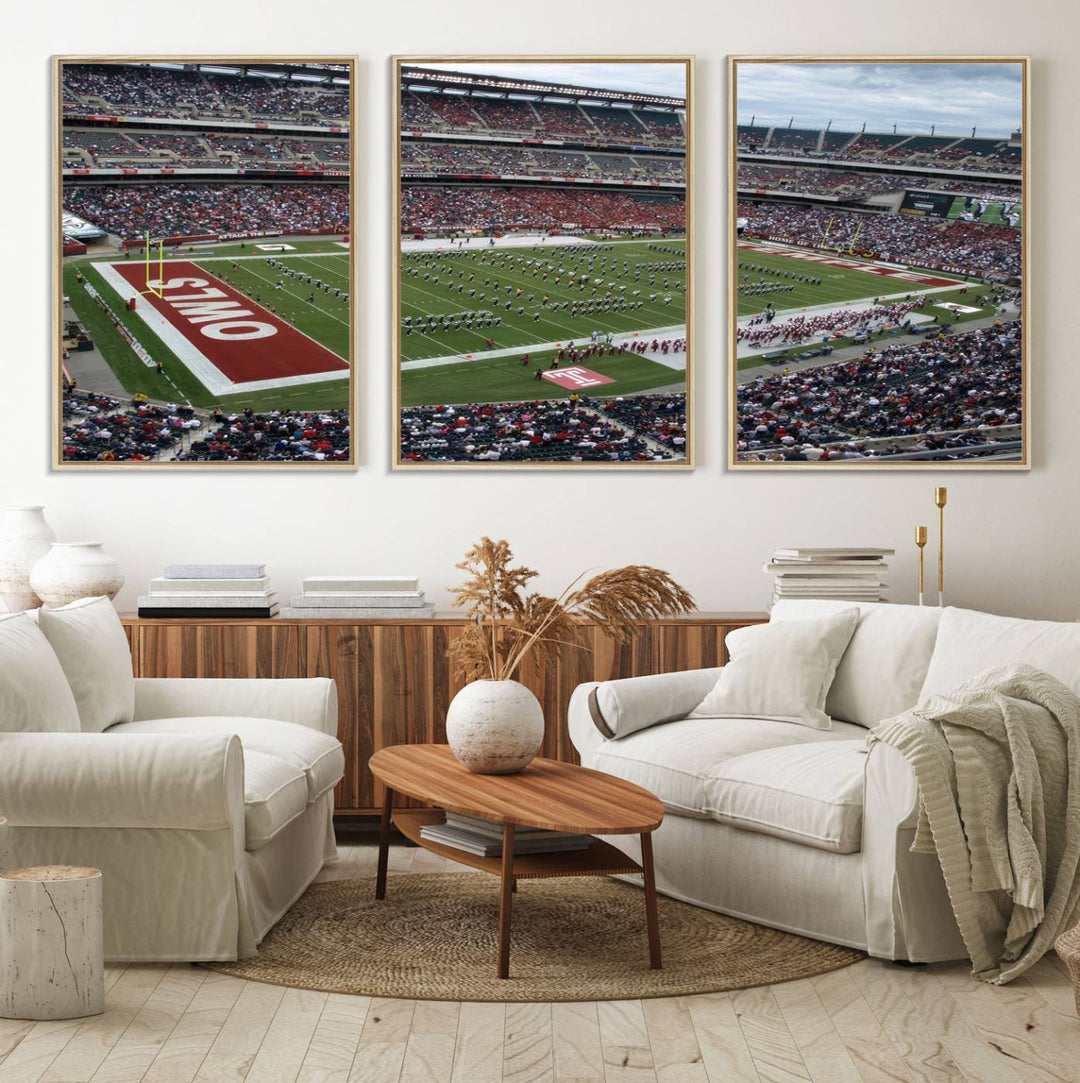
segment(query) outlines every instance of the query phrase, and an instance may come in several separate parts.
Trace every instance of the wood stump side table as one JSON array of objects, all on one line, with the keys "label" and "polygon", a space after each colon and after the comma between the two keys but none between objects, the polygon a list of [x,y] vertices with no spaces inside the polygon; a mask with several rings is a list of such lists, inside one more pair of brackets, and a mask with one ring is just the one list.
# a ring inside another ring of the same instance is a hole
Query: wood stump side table
[{"label": "wood stump side table", "polygon": [[68,1019],[100,1014],[105,1011],[102,900],[102,880],[100,870],[85,867],[47,866],[0,871],[0,1017],[33,1020]]}]

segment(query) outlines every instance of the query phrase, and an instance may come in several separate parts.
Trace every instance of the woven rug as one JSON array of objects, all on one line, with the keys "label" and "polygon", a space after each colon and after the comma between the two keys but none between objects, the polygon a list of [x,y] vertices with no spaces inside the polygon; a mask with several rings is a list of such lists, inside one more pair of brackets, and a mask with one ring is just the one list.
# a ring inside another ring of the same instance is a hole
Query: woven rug
[{"label": "woven rug", "polygon": [[442,874],[391,876],[384,902],[374,900],[374,878],[331,881],[312,885],[264,940],[256,957],[241,962],[205,964],[214,970],[255,981],[321,991],[412,999],[479,1001],[566,1001],[652,998],[735,989],[803,978],[843,967],[864,957],[862,952],[807,939],[714,913],[661,896],[659,902],[663,970],[649,970],[643,891],[607,877],[522,880],[514,897],[509,980],[495,978],[498,880],[483,874]]}]

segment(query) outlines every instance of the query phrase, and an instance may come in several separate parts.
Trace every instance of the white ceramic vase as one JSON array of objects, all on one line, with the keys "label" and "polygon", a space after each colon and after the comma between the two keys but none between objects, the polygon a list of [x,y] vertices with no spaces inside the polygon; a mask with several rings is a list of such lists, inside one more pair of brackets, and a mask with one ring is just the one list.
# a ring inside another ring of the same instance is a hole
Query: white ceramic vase
[{"label": "white ceramic vase", "polygon": [[10,612],[17,612],[38,607],[43,603],[30,585],[30,572],[37,560],[48,552],[56,536],[45,520],[42,506],[7,506],[0,517],[0,598]]},{"label": "white ceramic vase", "polygon": [[451,701],[446,715],[446,736],[453,755],[470,771],[479,774],[509,774],[523,770],[536,756],[543,742],[545,725],[542,707],[534,695],[519,682],[507,680],[476,680],[464,687]]},{"label": "white ceramic vase", "polygon": [[63,543],[55,542],[48,553],[34,564],[30,579],[31,587],[41,599],[46,608],[57,608],[82,598],[103,596],[113,599],[124,583],[124,578],[119,569],[119,561],[103,553],[103,542],[81,542]]}]

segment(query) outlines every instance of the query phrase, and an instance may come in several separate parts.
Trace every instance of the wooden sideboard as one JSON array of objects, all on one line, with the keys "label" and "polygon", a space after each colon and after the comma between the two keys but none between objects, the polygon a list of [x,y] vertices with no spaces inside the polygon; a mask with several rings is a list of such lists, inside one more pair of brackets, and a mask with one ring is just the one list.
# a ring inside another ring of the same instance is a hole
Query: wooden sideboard
[{"label": "wooden sideboard", "polygon": [[[187,677],[269,678],[330,677],[337,682],[340,706],[339,735],[346,753],[346,773],[335,794],[338,814],[373,814],[379,810],[382,794],[367,768],[369,758],[378,748],[401,743],[444,742],[445,709],[462,684],[450,672],[445,651],[466,622],[452,615],[421,620],[366,621],[325,619],[158,619],[124,617],[136,677]],[[720,665],[726,661],[724,642],[728,631],[767,620],[762,613],[703,613],[641,624],[628,643],[616,644],[591,624],[581,623],[576,634],[580,650],[567,650],[556,668],[544,670],[528,659],[519,677],[541,700],[549,726],[541,755],[570,762],[578,761],[567,731],[567,706],[572,691],[579,683]],[[418,804],[402,797],[402,805]]]}]

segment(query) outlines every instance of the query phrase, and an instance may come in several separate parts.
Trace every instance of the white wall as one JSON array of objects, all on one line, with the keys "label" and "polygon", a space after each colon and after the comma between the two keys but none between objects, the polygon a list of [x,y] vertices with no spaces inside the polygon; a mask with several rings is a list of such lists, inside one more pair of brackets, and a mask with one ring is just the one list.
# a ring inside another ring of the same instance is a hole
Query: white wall
[{"label": "white wall", "polygon": [[[892,577],[895,601],[913,597],[913,524],[933,521],[932,486],[949,484],[949,598],[955,604],[1065,620],[1080,616],[1080,328],[1076,320],[1080,158],[1076,111],[1080,96],[1080,18],[1073,0],[895,0],[797,0],[719,5],[709,0],[555,0],[512,4],[502,0],[420,0],[354,5],[338,0],[235,0],[215,5],[66,1],[20,5],[6,17],[4,147],[19,167],[3,173],[1,282],[6,305],[0,440],[0,503],[41,502],[64,540],[103,539],[129,577],[118,603],[128,610],[148,578],[171,560],[265,559],[280,590],[291,594],[304,574],[350,571],[419,573],[434,600],[444,604],[459,554],[481,533],[510,538],[522,560],[544,571],[542,584],[553,590],[584,567],[639,561],[665,566],[694,592],[702,609],[758,609],[766,602],[770,583],[758,566],[774,547],[785,544],[871,544],[901,549]],[[279,472],[49,472],[49,55],[55,53],[342,53],[360,55],[361,276],[361,468],[357,473]],[[694,53],[697,57],[697,430],[700,467],[692,473],[393,473],[389,472],[390,54],[475,52]],[[725,473],[725,55],[743,53],[905,53],[1029,53],[1033,58],[1031,302],[1034,470],[1024,473]]]}]

